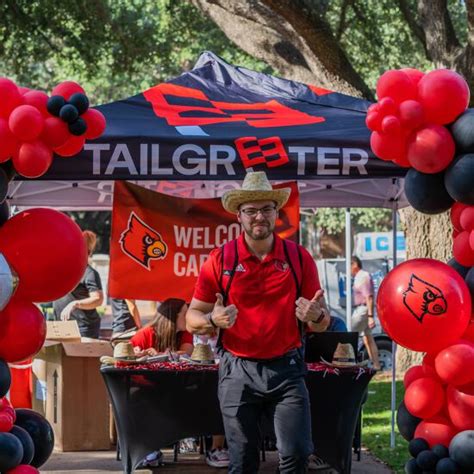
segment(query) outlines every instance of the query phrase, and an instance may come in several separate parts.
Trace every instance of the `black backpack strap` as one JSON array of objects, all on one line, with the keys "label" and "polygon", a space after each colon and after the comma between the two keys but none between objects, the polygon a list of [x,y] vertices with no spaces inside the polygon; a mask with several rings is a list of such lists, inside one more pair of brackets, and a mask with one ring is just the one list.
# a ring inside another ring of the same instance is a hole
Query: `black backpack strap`
[{"label": "black backpack strap", "polygon": [[[296,286],[296,300],[302,296],[302,286],[303,264],[301,251],[299,245],[293,242],[289,242],[283,239],[283,246],[286,259],[288,263],[294,279]],[[296,262],[294,256],[292,259],[291,256],[294,255],[293,251],[291,255],[288,246],[292,245],[296,247],[301,278],[298,278],[295,267]],[[305,327],[303,323],[298,319],[298,326],[300,334],[303,344],[304,344],[305,331]]]},{"label": "black backpack strap", "polygon": [[[224,306],[227,305],[230,288],[238,265],[239,258],[238,254],[237,241],[235,238],[232,242],[228,242],[222,245],[221,250],[221,272],[219,280],[219,286],[223,299]],[[224,329],[219,329],[217,344],[219,350],[223,349],[222,340]],[[228,279],[224,290],[224,277],[228,275]],[[225,268],[230,262],[232,260],[232,265],[231,269]],[[227,249],[231,252],[226,252]]]}]

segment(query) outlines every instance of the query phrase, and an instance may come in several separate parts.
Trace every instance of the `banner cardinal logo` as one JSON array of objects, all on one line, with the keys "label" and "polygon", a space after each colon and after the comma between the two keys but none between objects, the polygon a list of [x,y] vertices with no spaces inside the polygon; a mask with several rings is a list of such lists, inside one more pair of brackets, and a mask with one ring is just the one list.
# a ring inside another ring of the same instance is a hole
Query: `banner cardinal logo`
[{"label": "banner cardinal logo", "polygon": [[128,226],[126,230],[122,232],[119,241],[123,252],[145,268],[151,271],[150,260],[164,259],[167,253],[167,245],[162,239],[159,233],[153,229],[144,222],[132,211],[128,221]]},{"label": "banner cardinal logo", "polygon": [[441,290],[433,285],[412,274],[407,288],[403,293],[403,301],[405,305],[415,318],[421,323],[423,322],[423,317],[427,314],[438,316],[445,313],[447,310],[447,302]]}]

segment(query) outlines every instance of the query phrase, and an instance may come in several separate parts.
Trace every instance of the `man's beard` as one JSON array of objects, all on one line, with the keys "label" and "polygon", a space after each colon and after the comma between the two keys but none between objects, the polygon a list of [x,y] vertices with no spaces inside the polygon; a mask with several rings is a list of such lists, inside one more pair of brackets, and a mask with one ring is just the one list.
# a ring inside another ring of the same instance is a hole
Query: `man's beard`
[{"label": "man's beard", "polygon": [[258,241],[260,240],[264,240],[270,236],[273,232],[274,228],[269,222],[264,222],[259,224],[263,228],[257,231],[256,232],[255,228],[257,224],[252,225],[244,226],[244,230],[247,235],[254,240]]}]

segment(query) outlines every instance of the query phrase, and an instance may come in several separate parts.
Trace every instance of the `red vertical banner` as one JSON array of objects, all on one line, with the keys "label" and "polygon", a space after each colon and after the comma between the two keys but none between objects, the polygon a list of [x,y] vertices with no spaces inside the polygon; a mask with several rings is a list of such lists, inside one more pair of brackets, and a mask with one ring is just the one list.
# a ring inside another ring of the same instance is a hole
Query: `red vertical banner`
[{"label": "red vertical banner", "polygon": [[[182,298],[189,301],[192,296],[195,282],[201,267],[211,250],[240,235],[241,229],[235,215],[226,212],[222,207],[220,198],[206,199],[193,199],[170,196],[152,191],[127,182],[116,182],[114,194],[110,257],[110,266],[108,291],[111,297],[161,301],[170,297]],[[281,237],[297,240],[299,229],[299,198],[297,184],[293,182],[279,185],[274,187],[291,187],[292,191],[289,201],[280,211],[275,230]]]}]

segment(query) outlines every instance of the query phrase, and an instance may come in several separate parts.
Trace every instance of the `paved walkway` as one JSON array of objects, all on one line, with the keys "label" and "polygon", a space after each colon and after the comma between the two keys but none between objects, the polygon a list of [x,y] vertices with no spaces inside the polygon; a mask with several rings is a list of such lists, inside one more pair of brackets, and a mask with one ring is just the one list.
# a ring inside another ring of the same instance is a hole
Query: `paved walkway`
[{"label": "paved walkway", "polygon": [[[96,474],[110,472],[122,472],[121,463],[115,460],[115,452],[109,451],[98,451],[94,452],[84,452],[54,453],[45,465],[41,467],[41,473],[61,474],[66,473],[92,473]],[[180,454],[178,463],[173,463],[172,450],[165,450],[165,466],[155,469],[152,474],[173,474],[204,473],[213,474],[226,472],[222,469],[218,470],[207,466],[202,456],[194,454]],[[393,472],[364,450],[359,463],[354,456],[352,467],[352,474],[388,474]],[[260,474],[275,474],[277,465],[277,452],[267,452],[267,461],[261,464]],[[336,472],[330,469],[323,471],[308,471],[320,474],[328,474]],[[152,470],[144,470],[137,471],[143,474],[152,473]]]}]

